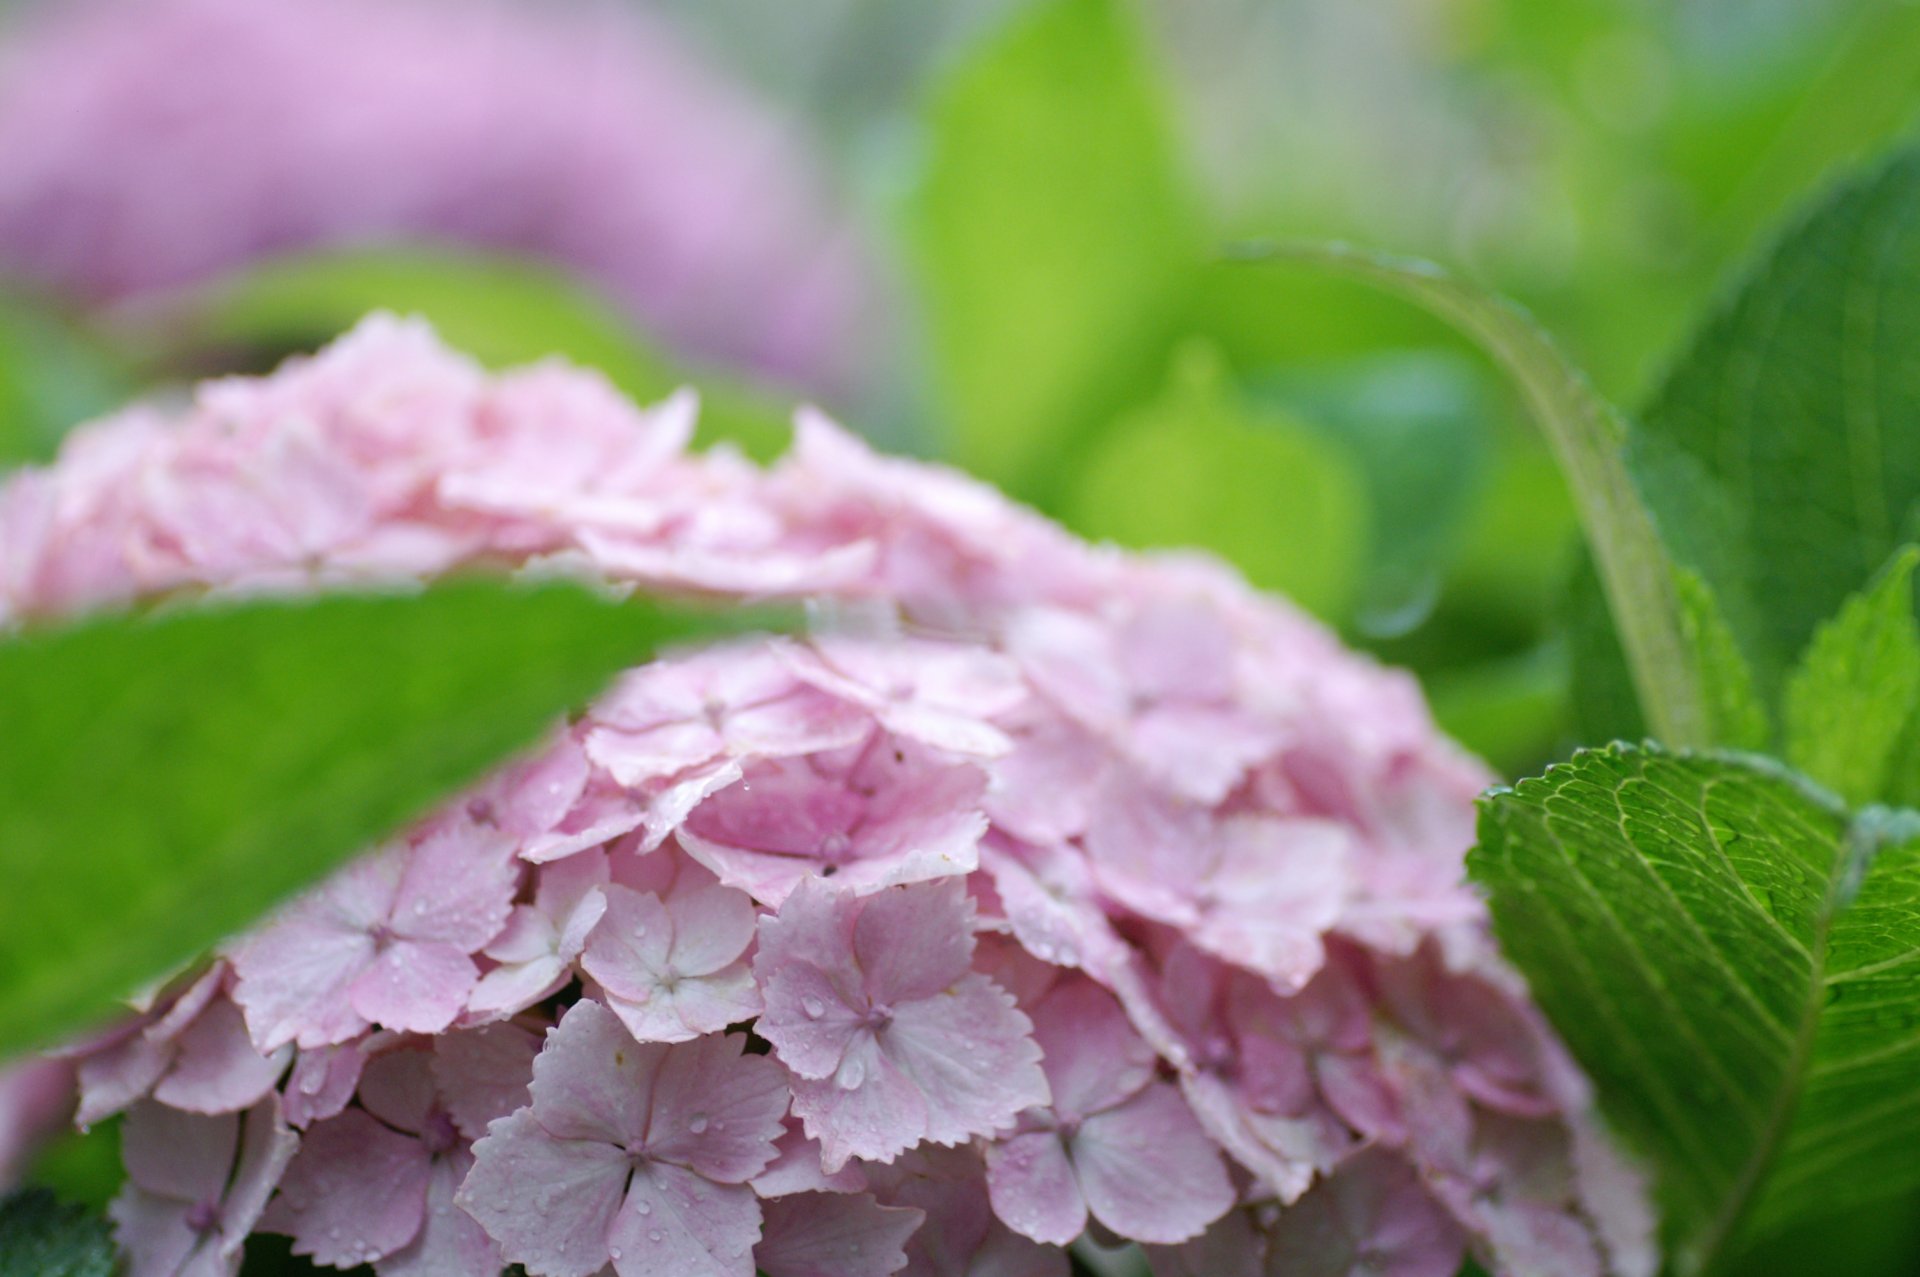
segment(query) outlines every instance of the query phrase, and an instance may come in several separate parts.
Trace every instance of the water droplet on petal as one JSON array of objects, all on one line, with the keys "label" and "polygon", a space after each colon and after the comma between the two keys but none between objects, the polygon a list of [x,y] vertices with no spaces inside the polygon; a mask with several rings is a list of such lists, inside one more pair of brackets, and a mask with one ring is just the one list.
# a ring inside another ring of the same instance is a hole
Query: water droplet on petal
[{"label": "water droplet on petal", "polygon": [[647,1235],[649,1240],[656,1243],[660,1242],[663,1238],[663,1233],[658,1229],[649,1231]]},{"label": "water droplet on petal", "polygon": [[808,996],[802,999],[802,1007],[804,1014],[810,1018],[818,1019],[824,1014],[825,1008],[824,1004],[819,998]]},{"label": "water droplet on petal", "polygon": [[696,1114],[691,1120],[689,1124],[690,1133],[697,1135],[703,1134],[707,1129],[709,1124],[708,1118],[703,1114]]}]

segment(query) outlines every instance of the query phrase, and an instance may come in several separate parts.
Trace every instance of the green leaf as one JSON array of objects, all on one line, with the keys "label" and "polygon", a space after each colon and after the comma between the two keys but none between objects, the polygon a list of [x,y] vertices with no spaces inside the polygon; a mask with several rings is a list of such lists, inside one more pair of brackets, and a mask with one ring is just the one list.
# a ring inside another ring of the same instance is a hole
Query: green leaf
[{"label": "green leaf", "polygon": [[110,1277],[115,1270],[115,1253],[106,1219],[83,1208],[62,1203],[46,1190],[29,1190],[13,1194],[0,1202],[0,1272],[21,1277]]},{"label": "green leaf", "polygon": [[1367,500],[1361,477],[1342,449],[1279,412],[1257,411],[1239,395],[1215,351],[1196,344],[1181,351],[1161,399],[1117,424],[1088,462],[1068,501],[1068,520],[1082,533],[1139,548],[1202,547],[1235,563],[1256,585],[1281,592],[1324,619],[1343,620],[1361,575],[1367,536]]},{"label": "green leaf", "polygon": [[1763,750],[1773,736],[1770,719],[1759,699],[1750,668],[1736,642],[1711,590],[1696,574],[1676,563],[1670,566],[1688,648],[1695,656],[1697,677],[1712,728],[1712,739],[1717,746],[1730,749]]},{"label": "green leaf", "polygon": [[16,298],[0,299],[0,466],[44,461],[53,454],[61,437],[73,426],[117,407],[128,395],[121,372],[85,335],[55,316]]},{"label": "green leaf", "polygon": [[1026,8],[955,74],[939,96],[930,124],[931,160],[913,210],[913,228],[937,372],[952,412],[955,450],[961,463],[1025,499],[1051,505],[1066,455],[1151,389],[1202,255],[1201,229],[1178,169],[1168,115],[1141,37],[1123,0],[1045,0]]},{"label": "green leaf", "polygon": [[1920,560],[1920,547],[1904,547],[1869,590],[1854,596],[1816,632],[1797,668],[1789,676],[1784,695],[1785,757],[1796,767],[1856,804],[1882,798],[1890,761],[1920,696],[1920,626],[1914,618],[1913,573]]},{"label": "green leaf", "polygon": [[1920,527],[1920,360],[1913,359],[1920,331],[1920,149],[1832,192],[1758,264],[1678,360],[1641,420],[1632,449],[1634,472],[1675,554],[1712,587],[1764,693],[1777,692],[1785,671],[1823,623]]},{"label": "green leaf", "polygon": [[1665,1205],[1670,1255],[1682,1274],[1703,1272],[1735,1245],[1867,1200],[1920,1187],[1920,1091],[1920,816],[1874,808],[1851,816],[1837,800],[1775,764],[1736,756],[1691,756],[1617,745],[1588,753],[1485,800],[1470,873],[1488,890],[1496,932],[1542,1006],[1597,1085],[1603,1106],[1622,1134],[1650,1158]]},{"label": "green leaf", "polygon": [[556,583],[526,588],[478,580],[447,583],[417,596],[340,596],[227,605],[144,618],[103,618],[0,645],[0,830],[4,830],[7,884],[0,896],[0,1055],[50,1040],[108,1011],[113,1001],[180,964],[534,738],[561,710],[585,701],[611,675],[692,628],[692,621]]},{"label": "green leaf", "polygon": [[631,398],[650,403],[684,384],[696,384],[703,394],[702,438],[732,438],[758,457],[778,454],[788,439],[785,412],[745,386],[688,370],[651,348],[629,319],[606,301],[562,272],[530,261],[444,248],[336,250],[266,261],[210,284],[164,315],[150,336],[162,343],[155,356],[178,364],[196,349],[238,347],[278,354],[313,349],[378,309],[427,318],[449,345],[494,368],[522,365],[555,355],[598,370]]},{"label": "green leaf", "polygon": [[1709,673],[1689,634],[1698,631],[1701,609],[1713,607],[1711,597],[1683,600],[1672,562],[1625,465],[1626,423],[1528,315],[1513,303],[1453,277],[1430,263],[1370,254],[1341,245],[1248,245],[1237,251],[1245,260],[1297,262],[1335,271],[1394,292],[1446,319],[1479,342],[1514,381],[1553,448],[1574,497],[1629,664],[1643,711],[1658,738],[1674,746],[1714,745],[1724,738],[1717,697],[1707,688]]}]

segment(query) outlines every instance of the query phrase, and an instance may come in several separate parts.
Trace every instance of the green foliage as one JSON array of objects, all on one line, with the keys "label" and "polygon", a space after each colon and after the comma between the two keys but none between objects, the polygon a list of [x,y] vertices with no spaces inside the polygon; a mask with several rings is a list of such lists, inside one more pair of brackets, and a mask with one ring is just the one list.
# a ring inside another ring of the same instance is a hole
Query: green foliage
[{"label": "green foliage", "polygon": [[1920,548],[1904,547],[1870,589],[1849,599],[1836,616],[1817,629],[1797,668],[1789,675],[1784,694],[1784,755],[1794,767],[1856,804],[1882,797],[1890,761],[1920,696],[1920,625],[1914,618],[1913,573],[1920,560]]},{"label": "green foliage", "polygon": [[60,438],[72,426],[117,407],[127,392],[122,375],[111,359],[88,338],[57,317],[16,299],[0,299],[0,466],[43,461],[52,455]]},{"label": "green foliage", "polygon": [[1428,618],[1473,514],[1475,498],[1484,496],[1492,449],[1489,406],[1478,379],[1459,359],[1430,350],[1392,353],[1269,374],[1258,383],[1262,396],[1287,409],[1350,457],[1365,482],[1368,515],[1367,560],[1358,584],[1353,628],[1370,638],[1394,638],[1415,628]]},{"label": "green foliage", "polygon": [[953,77],[932,114],[930,165],[916,202],[912,224],[938,375],[959,462],[1024,498],[1049,506],[1065,465],[1083,440],[1149,391],[1167,351],[1172,325],[1203,254],[1203,234],[1175,164],[1172,135],[1151,67],[1124,0],[1046,0],[1023,13]]},{"label": "green foliage", "polygon": [[1256,409],[1237,392],[1217,354],[1202,344],[1182,350],[1160,400],[1131,415],[1103,437],[1068,499],[1069,518],[1082,532],[1138,548],[1208,548],[1238,565],[1255,584],[1284,593],[1321,617],[1344,620],[1359,581],[1367,537],[1367,498],[1360,478],[1344,451],[1280,412]]},{"label": "green foliage", "polygon": [[0,1053],[48,1041],[107,1011],[113,1000],[181,963],[533,738],[561,709],[584,701],[610,676],[689,628],[688,621],[558,584],[528,588],[472,580],[438,586],[418,596],[343,596],[238,604],[150,617],[109,617],[0,644],[0,826],[6,829],[8,883],[0,898]]},{"label": "green foliage", "polygon": [[0,1200],[0,1272],[13,1277],[111,1277],[116,1268],[115,1253],[106,1219],[83,1208],[62,1203],[46,1190],[26,1190]]},{"label": "green foliage", "polygon": [[529,261],[444,248],[418,248],[342,250],[270,260],[207,286],[167,313],[157,332],[160,358],[175,363],[197,350],[235,348],[278,354],[313,349],[377,309],[426,317],[449,345],[492,367],[508,367],[557,355],[597,370],[637,402],[653,402],[686,383],[702,390],[702,438],[734,440],[759,457],[778,454],[788,435],[783,411],[735,382],[692,373],[650,348],[628,320],[601,297],[554,269]]},{"label": "green foliage", "polygon": [[1763,259],[1678,361],[1633,436],[1633,470],[1674,553],[1712,588],[1762,690],[1770,696],[1818,626],[1915,534],[1920,501],[1920,362],[1912,358],[1920,330],[1920,153],[1913,150],[1826,198]]},{"label": "green foliage", "polygon": [[1920,815],[1871,808],[1855,813],[1779,766],[1750,758],[1688,756],[1625,746],[1590,752],[1485,801],[1471,873],[1490,892],[1495,928],[1509,956],[1526,972],[1535,996],[1597,1083],[1608,1114],[1656,1171],[1673,1261],[1681,1273],[1705,1272],[1732,1244],[1866,1200],[1920,1188],[1920,1097],[1911,1086],[1920,1064]]},{"label": "green foliage", "polygon": [[1372,255],[1338,245],[1252,246],[1242,251],[1250,260],[1294,261],[1338,272],[1392,291],[1446,319],[1479,342],[1511,377],[1554,451],[1573,493],[1625,649],[1642,706],[1660,739],[1681,746],[1724,740],[1728,726],[1717,721],[1727,704],[1705,667],[1718,653],[1698,646],[1698,635],[1717,633],[1717,624],[1707,621],[1715,600],[1703,590],[1683,596],[1681,582],[1625,466],[1626,424],[1524,311],[1427,263]]}]

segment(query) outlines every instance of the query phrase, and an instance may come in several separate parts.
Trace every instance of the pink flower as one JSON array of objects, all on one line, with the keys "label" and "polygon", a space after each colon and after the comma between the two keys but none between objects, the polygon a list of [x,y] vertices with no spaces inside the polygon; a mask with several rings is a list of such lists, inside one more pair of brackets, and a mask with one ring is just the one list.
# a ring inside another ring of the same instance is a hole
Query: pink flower
[{"label": "pink flower", "polygon": [[535,1063],[531,1105],[496,1123],[474,1149],[476,1162],[456,1200],[500,1243],[506,1257],[548,1277],[588,1277],[610,1261],[619,1277],[753,1277],[752,1247],[761,1230],[761,1205],[746,1183],[772,1160],[789,1098],[782,1070],[766,1057],[743,1055],[740,1035],[712,1036],[674,1046],[635,1043],[613,1014],[590,1000],[570,1009]]},{"label": "pink flower", "polygon": [[486,947],[483,953],[498,964],[479,979],[467,1001],[468,1017],[478,1020],[501,1018],[532,1006],[557,992],[571,978],[574,964],[586,948],[588,938],[608,910],[609,871],[604,854],[592,852],[563,859],[540,873],[533,901],[514,906],[503,928]]},{"label": "pink flower", "polygon": [[85,1127],[150,1094],[165,1104],[189,1112],[212,1114],[250,1108],[272,1091],[293,1056],[290,1046],[263,1055],[250,1040],[241,1012],[224,993],[231,974],[224,963],[215,963],[197,978],[171,994],[140,1019],[116,1031],[81,1055],[76,1069],[81,1098],[75,1120]]},{"label": "pink flower", "polygon": [[255,258],[330,247],[429,242],[524,254],[551,262],[604,292],[651,330],[691,355],[737,362],[824,390],[846,389],[880,333],[874,260],[832,193],[807,140],[705,64],[662,24],[609,6],[582,4],[529,10],[512,4],[361,0],[96,0],[48,8],[11,26],[0,72],[0,246],[8,272],[81,300],[108,301],[200,281]]},{"label": "pink flower", "polygon": [[745,955],[755,938],[758,914],[746,894],[721,885],[700,866],[688,862],[674,873],[668,853],[656,852],[642,862],[643,869],[659,865],[675,876],[656,893],[618,884],[608,886],[605,917],[592,933],[582,960],[583,969],[597,982],[609,1006],[636,1039],[643,1042],[684,1042],[757,1016],[762,1003]]},{"label": "pink flower", "polygon": [[[1091,548],[963,475],[876,455],[817,416],[803,416],[791,457],[767,472],[730,453],[688,454],[689,404],[633,410],[596,379],[556,367],[492,378],[412,324],[377,318],[327,352],[270,377],[204,387],[178,423],[138,413],[75,434],[56,465],[0,487],[0,610],[21,619],[199,591],[279,590],[346,578],[413,579],[457,564],[583,574],[613,589],[804,597],[813,632],[668,654],[553,731],[548,741],[231,946],[232,1004],[213,982],[177,993],[95,1050],[100,1111],[151,1090],[161,1110],[243,1104],[277,1079],[283,1112],[311,1135],[272,1215],[317,1252],[373,1256],[384,1269],[483,1247],[546,1276],[599,1273],[747,1274],[869,1271],[952,1277],[1060,1277],[1075,1234],[1140,1238],[1173,1273],[1261,1277],[1284,1270],[1440,1272],[1467,1248],[1502,1270],[1646,1277],[1657,1267],[1643,1185],[1597,1130],[1586,1085],[1492,951],[1481,904],[1459,874],[1483,772],[1435,733],[1411,681],[1342,650],[1333,635],[1206,560]],[[171,1261],[174,1231],[128,1233],[138,1263]],[[423,1057],[431,1077],[397,1104],[388,1072]]]},{"label": "pink flower", "polygon": [[489,942],[507,921],[518,872],[505,839],[481,826],[458,822],[430,832],[415,844],[397,846],[351,864],[322,889],[301,899],[232,954],[238,981],[235,994],[258,1046],[269,1051],[291,1040],[305,1049],[345,1041],[374,1024],[415,1032],[440,1032],[459,1016],[480,975],[471,955]]},{"label": "pink flower", "polygon": [[876,731],[860,745],[795,759],[774,759],[756,765],[738,782],[697,806],[678,836],[687,851],[724,881],[768,905],[778,905],[799,884],[817,874],[858,893],[893,885],[941,879],[973,870],[986,821],[979,805],[988,780],[981,769]]},{"label": "pink flower", "polygon": [[[498,1247],[452,1199],[474,1161],[454,1107],[463,1107],[467,1130],[480,1117],[504,1116],[524,1102],[530,1060],[492,1050],[477,1058],[507,1065],[506,1076],[474,1085],[474,1051],[463,1043],[467,1035],[452,1035],[428,1047],[392,1049],[368,1062],[357,1089],[360,1106],[314,1124],[305,1134],[262,1221],[262,1229],[292,1235],[295,1252],[335,1268],[370,1263],[382,1277],[425,1277],[446,1273],[481,1273],[500,1266]],[[458,1062],[451,1075],[465,1094],[455,1100],[440,1064],[443,1057]]]},{"label": "pink flower", "polygon": [[771,645],[724,647],[685,657],[659,661],[627,675],[596,709],[596,727],[587,738],[588,755],[623,785],[635,786],[731,757],[774,758],[810,754],[856,744],[868,735],[872,719],[846,700],[816,689],[796,675]]},{"label": "pink flower", "polygon": [[763,920],[755,970],[768,1005],[756,1028],[795,1075],[793,1107],[809,1134],[821,1142],[829,1171],[857,1156],[885,1161],[923,1141],[948,1145],[1008,1128],[1023,1109],[1047,1102],[1047,1086],[1028,1020],[990,979],[972,971],[971,907],[957,878],[935,883],[891,888],[864,898],[808,879],[790,894],[777,915]]},{"label": "pink flower", "polygon": [[270,1096],[246,1112],[197,1117],[148,1100],[134,1105],[122,1127],[121,1145],[129,1180],[109,1208],[118,1242],[131,1257],[128,1277],[211,1277],[238,1272],[242,1247],[297,1146],[298,1138],[281,1122],[278,1102]]},{"label": "pink flower", "polygon": [[1064,1246],[1083,1233],[1089,1213],[1117,1235],[1148,1242],[1173,1243],[1195,1236],[1234,1204],[1235,1194],[1216,1146],[1199,1126],[1175,1087],[1157,1078],[1155,1052],[1129,1025],[1118,1002],[1089,980],[1071,978],[1060,983],[1031,1009],[1053,1102],[1023,1115],[1018,1132],[993,1143],[987,1153],[989,1190],[997,1214],[1018,1232],[1041,1242]]}]

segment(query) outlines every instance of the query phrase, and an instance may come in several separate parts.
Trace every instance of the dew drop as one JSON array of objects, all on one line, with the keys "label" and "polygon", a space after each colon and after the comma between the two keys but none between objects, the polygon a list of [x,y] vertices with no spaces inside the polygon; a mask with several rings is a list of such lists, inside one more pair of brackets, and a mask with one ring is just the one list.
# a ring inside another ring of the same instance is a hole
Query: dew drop
[{"label": "dew drop", "polygon": [[815,997],[809,996],[802,999],[802,1008],[807,1017],[817,1019],[823,1015],[825,1010],[824,1002]]},{"label": "dew drop", "polygon": [[652,1210],[651,1202],[644,1198],[641,1198],[636,1201],[636,1208],[639,1214],[644,1215],[650,1215]]},{"label": "dew drop", "polygon": [[647,1235],[649,1240],[656,1243],[662,1241],[664,1234],[658,1229],[649,1231]]},{"label": "dew drop", "polygon": [[697,1135],[703,1134],[707,1130],[709,1123],[708,1118],[702,1114],[697,1114],[691,1120],[689,1124],[690,1133]]}]

